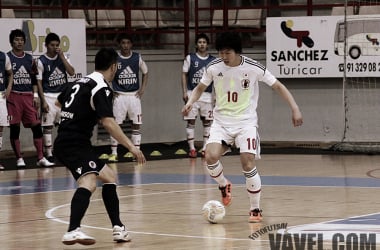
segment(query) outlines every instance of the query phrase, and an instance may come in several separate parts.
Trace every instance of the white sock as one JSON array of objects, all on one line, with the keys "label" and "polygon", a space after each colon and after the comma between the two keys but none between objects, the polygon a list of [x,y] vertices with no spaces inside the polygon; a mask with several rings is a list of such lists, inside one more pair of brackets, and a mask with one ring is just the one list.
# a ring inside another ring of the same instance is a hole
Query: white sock
[{"label": "white sock", "polygon": [[246,186],[248,193],[248,194],[250,201],[250,209],[253,210],[257,208],[260,208],[261,185],[261,179],[255,166],[251,171],[247,172],[243,171],[244,175],[246,179]]},{"label": "white sock", "polygon": [[207,165],[207,169],[210,176],[218,183],[220,187],[223,187],[227,185],[227,180],[224,176],[223,171],[223,167],[220,161],[215,162],[217,163],[211,165]]},{"label": "white sock", "polygon": [[202,150],[205,150],[206,144],[210,134],[210,126],[204,126],[203,137],[203,146]]},{"label": "white sock", "polygon": [[138,148],[140,148],[141,140],[141,136],[142,138],[140,130],[132,130],[131,139],[134,145]]},{"label": "white sock", "polygon": [[43,135],[44,146],[45,152],[47,156],[52,156],[52,131],[53,130],[44,128]]},{"label": "white sock", "polygon": [[111,152],[112,150],[111,154],[116,155],[117,155],[117,151],[118,141],[111,136],[110,138],[111,140]]},{"label": "white sock", "polygon": [[190,151],[191,150],[195,149],[194,142],[195,129],[195,125],[189,124],[188,124],[186,128],[187,140],[189,147]]}]

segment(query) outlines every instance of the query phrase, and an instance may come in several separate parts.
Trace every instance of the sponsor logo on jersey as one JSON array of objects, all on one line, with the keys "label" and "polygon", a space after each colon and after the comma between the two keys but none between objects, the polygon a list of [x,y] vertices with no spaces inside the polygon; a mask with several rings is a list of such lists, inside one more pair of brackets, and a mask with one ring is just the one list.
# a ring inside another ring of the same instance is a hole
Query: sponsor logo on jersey
[{"label": "sponsor logo on jersey", "polygon": [[55,68],[55,69],[51,75],[49,77],[49,86],[52,87],[59,86],[65,84],[66,82],[65,74],[58,68]]},{"label": "sponsor logo on jersey", "polygon": [[23,65],[16,71],[14,75],[14,85],[23,84],[31,84],[31,80],[30,75],[27,71]]},{"label": "sponsor logo on jersey", "polygon": [[203,75],[205,67],[202,68],[195,72],[195,74],[193,76],[192,83],[194,84],[198,84]]},{"label": "sponsor logo on jersey", "polygon": [[121,85],[136,84],[137,82],[137,75],[133,72],[129,66],[128,65],[119,75],[117,81],[118,84]]}]

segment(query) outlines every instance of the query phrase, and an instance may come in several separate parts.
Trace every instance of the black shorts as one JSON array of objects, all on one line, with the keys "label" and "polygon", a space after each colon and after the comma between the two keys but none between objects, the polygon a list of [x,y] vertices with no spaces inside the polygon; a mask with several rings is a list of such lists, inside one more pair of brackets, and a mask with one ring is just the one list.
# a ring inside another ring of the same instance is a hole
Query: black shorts
[{"label": "black shorts", "polygon": [[54,143],[54,154],[57,159],[70,170],[76,181],[82,176],[89,173],[95,173],[97,176],[101,170],[105,165],[105,162],[99,159],[95,153],[93,147],[90,145],[66,145],[58,143]]}]

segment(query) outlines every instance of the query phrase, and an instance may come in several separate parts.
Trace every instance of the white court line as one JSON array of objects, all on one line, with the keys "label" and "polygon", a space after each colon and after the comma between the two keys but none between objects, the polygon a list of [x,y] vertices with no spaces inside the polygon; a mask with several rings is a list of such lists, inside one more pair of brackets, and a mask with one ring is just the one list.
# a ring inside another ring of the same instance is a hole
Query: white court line
[{"label": "white court line", "polygon": [[[172,234],[161,233],[145,232],[132,231],[128,231],[135,234],[152,235],[174,237],[190,238],[205,239],[229,240],[242,241],[253,241],[247,235],[247,239],[237,238],[213,237],[199,236]],[[169,191],[152,193],[132,195],[123,196],[119,196],[119,198],[124,198],[140,196],[144,196],[157,195],[173,193],[179,193],[199,191],[205,190],[214,189],[214,188],[191,189],[175,191]],[[70,203],[54,207],[46,211],[45,216],[49,219],[61,223],[65,224],[69,224],[69,222],[55,217],[53,213],[57,210],[64,207],[70,206]],[[86,225],[81,225],[81,227],[96,229],[111,231],[112,229],[108,228],[98,227]],[[163,184],[168,185],[166,184],[181,185],[187,185],[189,184],[173,183],[152,183],[150,184],[143,184],[146,185],[159,185]],[[268,241],[270,240],[261,240],[257,239],[254,241],[258,242]],[[233,187],[245,187],[245,185],[236,185]],[[95,199],[90,201],[92,202],[96,201],[100,201],[103,199]],[[142,185],[127,185],[130,186],[137,187]],[[205,184],[207,185],[211,185],[215,186],[215,184]]]}]

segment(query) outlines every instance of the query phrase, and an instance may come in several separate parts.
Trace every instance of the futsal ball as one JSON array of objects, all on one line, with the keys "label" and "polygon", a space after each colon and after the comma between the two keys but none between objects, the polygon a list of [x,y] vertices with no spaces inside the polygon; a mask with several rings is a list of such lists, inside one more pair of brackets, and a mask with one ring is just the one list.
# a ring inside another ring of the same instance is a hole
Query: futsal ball
[{"label": "futsal ball", "polygon": [[222,203],[216,200],[210,200],[203,205],[202,212],[203,217],[209,222],[213,224],[215,224],[219,222],[224,218],[225,214],[225,208]]}]

